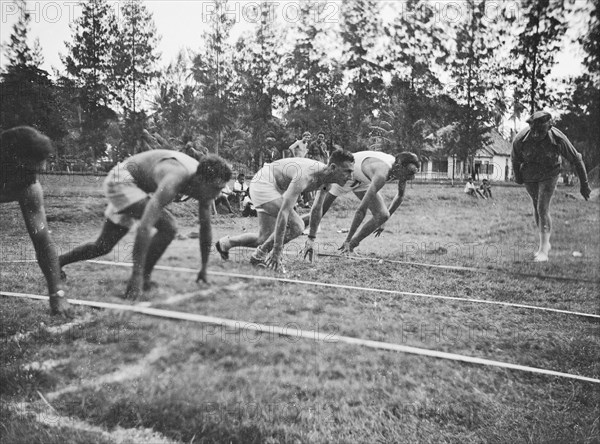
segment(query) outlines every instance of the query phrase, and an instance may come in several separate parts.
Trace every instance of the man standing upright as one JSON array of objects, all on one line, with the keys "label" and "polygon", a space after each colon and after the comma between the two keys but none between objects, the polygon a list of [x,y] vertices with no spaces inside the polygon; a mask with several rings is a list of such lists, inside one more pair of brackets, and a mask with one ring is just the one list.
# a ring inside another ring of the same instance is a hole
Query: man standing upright
[{"label": "man standing upright", "polygon": [[328,158],[328,154],[327,147],[325,140],[325,135],[323,132],[319,132],[316,140],[310,143],[306,155],[306,157],[316,160],[323,163],[327,163]]},{"label": "man standing upright", "polygon": [[567,137],[560,131],[552,126],[552,115],[546,111],[537,111],[531,115],[527,121],[530,126],[516,135],[513,142],[512,161],[516,184],[524,184],[526,189],[532,200],[535,220],[539,233],[539,248],[534,254],[533,262],[546,262],[551,248],[550,240],[552,224],[549,209],[552,197],[556,187],[561,165],[560,156],[566,158],[576,169],[580,182],[580,193],[587,201],[591,192],[584,163],[581,154],[577,152]]}]

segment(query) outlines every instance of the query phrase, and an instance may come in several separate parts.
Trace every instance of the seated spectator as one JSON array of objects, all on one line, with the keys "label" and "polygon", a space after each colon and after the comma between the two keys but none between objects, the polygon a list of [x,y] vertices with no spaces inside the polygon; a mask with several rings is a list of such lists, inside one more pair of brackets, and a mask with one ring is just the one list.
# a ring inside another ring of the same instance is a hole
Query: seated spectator
[{"label": "seated spectator", "polygon": [[217,205],[221,204],[225,206],[228,210],[228,213],[233,213],[233,211],[230,205],[228,198],[232,193],[231,189],[226,185],[225,186],[222,190],[220,195],[214,200],[214,207],[213,207],[215,214],[218,214],[216,209]]},{"label": "seated spectator", "polygon": [[478,198],[480,197],[484,199],[486,198],[483,195],[475,185],[472,178],[471,177],[467,179],[467,181],[465,185],[464,192],[465,194]]},{"label": "seated spectator", "polygon": [[247,195],[246,195],[243,201],[243,205],[244,205],[242,213],[243,218],[244,217],[257,217],[257,211],[254,206],[249,196]]},{"label": "seated spectator", "polygon": [[481,193],[484,198],[490,198],[491,200],[492,196],[491,185],[488,179],[483,179],[482,183],[479,188],[479,189]]}]

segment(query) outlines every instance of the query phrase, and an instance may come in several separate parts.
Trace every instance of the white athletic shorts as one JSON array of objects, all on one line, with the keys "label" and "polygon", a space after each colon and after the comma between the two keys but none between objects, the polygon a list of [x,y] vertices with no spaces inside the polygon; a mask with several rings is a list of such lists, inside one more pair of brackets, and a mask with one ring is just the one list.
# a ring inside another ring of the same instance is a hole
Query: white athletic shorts
[{"label": "white athletic shorts", "polygon": [[262,207],[264,204],[281,198],[284,192],[278,189],[271,173],[269,164],[265,164],[265,166],[258,171],[251,181],[250,186],[250,197],[257,211],[265,213],[266,212]]},{"label": "white athletic shorts", "polygon": [[149,194],[139,188],[128,170],[122,167],[122,164],[118,164],[109,172],[103,184],[103,190],[109,202],[104,214],[107,219],[116,224],[130,229],[136,223],[136,219],[128,215],[119,213],[134,204],[147,198]]}]

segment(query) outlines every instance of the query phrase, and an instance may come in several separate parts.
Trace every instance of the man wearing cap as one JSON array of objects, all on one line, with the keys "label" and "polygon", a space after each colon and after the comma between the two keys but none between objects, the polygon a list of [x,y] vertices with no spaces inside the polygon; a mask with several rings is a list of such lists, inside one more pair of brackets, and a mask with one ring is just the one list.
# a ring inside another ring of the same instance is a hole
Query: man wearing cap
[{"label": "man wearing cap", "polygon": [[534,262],[548,262],[548,254],[550,250],[551,222],[549,207],[558,179],[561,165],[560,156],[566,158],[576,169],[580,182],[580,192],[587,201],[591,192],[584,163],[581,156],[562,132],[552,126],[552,115],[546,111],[537,111],[528,118],[529,127],[518,133],[513,141],[512,159],[515,182],[524,185],[532,200],[536,224],[539,230],[539,248],[534,254]]},{"label": "man wearing cap", "polygon": [[[313,245],[322,216],[326,213],[336,198],[352,191],[361,201],[352,222],[346,238],[340,250],[344,253],[351,253],[359,245],[362,240],[374,232],[376,238],[383,232],[385,223],[397,209],[402,202],[407,181],[413,179],[419,168],[419,159],[414,153],[402,152],[397,157],[377,151],[363,151],[354,153],[355,161],[353,179],[342,186],[334,184],[320,190],[311,209],[311,212],[303,217],[305,227],[309,226],[309,233],[304,250],[304,258],[308,257],[312,261],[313,253]],[[380,192],[386,183],[398,179],[398,190],[388,209]],[[356,232],[366,216],[368,209],[373,216]]]}]

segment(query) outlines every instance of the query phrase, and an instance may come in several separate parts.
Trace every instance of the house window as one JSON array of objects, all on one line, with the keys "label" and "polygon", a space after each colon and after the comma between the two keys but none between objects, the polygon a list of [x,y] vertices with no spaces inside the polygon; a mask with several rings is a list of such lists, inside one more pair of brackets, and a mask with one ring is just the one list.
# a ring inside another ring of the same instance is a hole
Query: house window
[{"label": "house window", "polygon": [[490,161],[486,161],[481,165],[480,172],[483,174],[489,175],[493,175],[493,163],[488,162]]},{"label": "house window", "polygon": [[433,167],[432,171],[437,172],[447,173],[448,171],[448,161],[447,159],[445,160],[433,160]]}]

